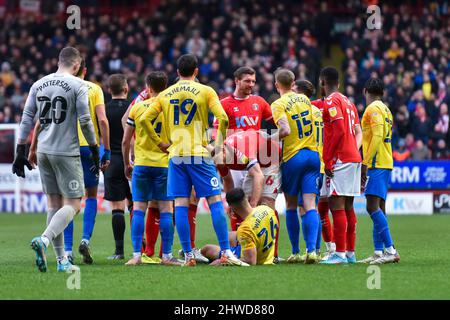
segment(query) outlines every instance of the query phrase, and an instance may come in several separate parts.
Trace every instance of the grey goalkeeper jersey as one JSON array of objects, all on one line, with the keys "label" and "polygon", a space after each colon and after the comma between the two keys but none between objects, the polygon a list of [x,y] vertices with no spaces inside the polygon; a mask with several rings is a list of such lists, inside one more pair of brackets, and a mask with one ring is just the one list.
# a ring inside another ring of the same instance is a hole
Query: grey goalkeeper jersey
[{"label": "grey goalkeeper jersey", "polygon": [[33,119],[37,113],[41,128],[38,134],[38,142],[37,151],[47,154],[69,156],[78,156],[80,152],[79,142],[77,128],[77,121],[79,120],[81,128],[86,139],[90,145],[96,144],[94,129],[89,111],[88,102],[88,89],[83,80],[67,73],[54,73],[46,76],[34,83],[30,90],[28,97],[26,101],[20,126],[20,130],[19,139],[26,140],[33,126]]}]

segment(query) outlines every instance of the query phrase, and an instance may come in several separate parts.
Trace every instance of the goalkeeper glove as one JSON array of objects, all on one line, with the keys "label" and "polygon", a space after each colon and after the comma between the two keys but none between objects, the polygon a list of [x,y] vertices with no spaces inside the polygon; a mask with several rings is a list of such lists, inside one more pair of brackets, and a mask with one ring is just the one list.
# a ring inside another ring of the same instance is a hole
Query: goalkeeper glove
[{"label": "goalkeeper glove", "polygon": [[13,164],[12,169],[12,173],[15,174],[20,177],[25,178],[25,174],[24,167],[25,165],[30,170],[32,170],[32,166],[25,155],[25,144],[18,144],[16,150],[16,155]]}]

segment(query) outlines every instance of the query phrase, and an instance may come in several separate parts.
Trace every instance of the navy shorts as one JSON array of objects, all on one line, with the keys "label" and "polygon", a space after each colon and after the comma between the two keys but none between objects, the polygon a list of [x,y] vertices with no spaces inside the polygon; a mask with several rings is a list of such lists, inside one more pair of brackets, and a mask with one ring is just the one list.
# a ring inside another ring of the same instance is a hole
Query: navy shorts
[{"label": "navy shorts", "polygon": [[140,166],[136,166],[133,168],[132,181],[132,189],[133,201],[144,202],[155,200],[161,200],[165,201],[172,200],[174,199],[167,195],[167,181],[168,169],[161,167]]},{"label": "navy shorts", "polygon": [[91,172],[90,169],[95,164],[92,160],[91,153],[89,146],[81,146],[80,149],[80,156],[83,169],[83,173],[85,188],[97,187],[99,183],[99,175]]},{"label": "navy shorts", "polygon": [[376,196],[384,200],[386,200],[390,178],[392,170],[388,169],[378,169],[369,169],[367,175],[368,179],[367,184],[365,190],[365,195],[369,195]]},{"label": "navy shorts", "polygon": [[221,187],[217,170],[212,158],[198,157],[191,156],[187,157],[174,157],[170,159],[168,170],[168,195],[175,198],[178,197],[190,197],[192,188],[193,185],[195,190],[197,198],[215,196],[221,194]]}]

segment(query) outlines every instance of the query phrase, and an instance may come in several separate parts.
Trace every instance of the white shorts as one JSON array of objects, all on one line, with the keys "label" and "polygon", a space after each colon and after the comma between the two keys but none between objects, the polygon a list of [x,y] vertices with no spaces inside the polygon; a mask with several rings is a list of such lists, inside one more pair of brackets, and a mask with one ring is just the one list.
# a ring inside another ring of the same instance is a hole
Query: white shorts
[{"label": "white shorts", "polygon": [[248,171],[242,170],[232,170],[230,169],[229,171],[232,177],[232,178],[234,185],[235,188],[243,188],[244,179],[245,179],[247,172]]},{"label": "white shorts", "polygon": [[[261,168],[262,172],[264,176],[264,183],[263,187],[262,196],[271,198],[275,200],[281,188],[281,172],[279,166],[272,166],[265,168]],[[253,185],[253,180],[252,176],[248,175],[247,171],[242,171],[246,173],[245,178],[243,184],[243,189],[246,194],[249,195],[252,193]]]},{"label": "white shorts", "polygon": [[320,196],[324,196],[328,197],[333,196],[359,196],[361,189],[361,163],[336,163],[333,168],[334,177],[330,178],[325,173],[322,187],[320,192]]}]

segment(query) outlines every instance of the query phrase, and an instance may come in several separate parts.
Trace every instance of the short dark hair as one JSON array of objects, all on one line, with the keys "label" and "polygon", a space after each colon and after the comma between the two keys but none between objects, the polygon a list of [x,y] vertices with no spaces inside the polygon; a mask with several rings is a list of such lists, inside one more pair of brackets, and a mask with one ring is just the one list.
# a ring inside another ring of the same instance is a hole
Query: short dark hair
[{"label": "short dark hair", "polygon": [[245,193],[243,189],[241,188],[235,188],[226,193],[226,200],[229,205],[240,205],[243,201],[245,198]]},{"label": "short dark hair", "polygon": [[338,85],[339,79],[339,73],[337,69],[333,67],[328,66],[328,67],[323,68],[320,73],[320,78],[325,81],[326,84],[331,85]]},{"label": "short dark hair", "polygon": [[81,55],[78,49],[68,46],[70,47],[65,47],[60,51],[59,56],[59,63],[66,67],[71,67],[82,59]]},{"label": "short dark hair", "polygon": [[284,68],[280,68],[275,71],[275,80],[282,86],[287,89],[289,89],[292,85],[295,80],[295,76],[293,72],[291,70]]},{"label": "short dark hair", "polygon": [[108,81],[108,85],[112,95],[118,95],[122,94],[125,90],[127,83],[127,79],[125,75],[121,74],[114,74],[109,77]]},{"label": "short dark hair", "polygon": [[177,61],[177,68],[180,75],[184,77],[188,77],[193,75],[195,70],[198,66],[198,61],[197,57],[193,54],[185,54],[181,56],[180,56]]},{"label": "short dark hair", "polygon": [[158,93],[166,89],[168,81],[168,77],[165,72],[159,71],[154,71],[149,73],[146,77],[146,82],[147,86],[157,93]]},{"label": "short dark hair", "polygon": [[298,80],[294,83],[296,84],[298,93],[300,93],[304,94],[309,98],[314,94],[315,90],[315,89],[312,83],[309,81],[305,79],[300,79],[302,80]]},{"label": "short dark hair", "polygon": [[366,89],[369,94],[376,96],[383,96],[384,90],[384,84],[382,80],[378,78],[376,78],[370,77],[366,82],[364,88]]},{"label": "short dark hair", "polygon": [[255,75],[256,73],[254,69],[250,67],[244,66],[242,67],[240,67],[236,70],[235,71],[233,75],[234,75],[234,77],[240,80],[245,75]]},{"label": "short dark hair", "polygon": [[82,58],[80,63],[80,67],[78,71],[77,72],[76,77],[80,77],[81,76],[83,72],[86,67],[86,62],[84,58]]}]

